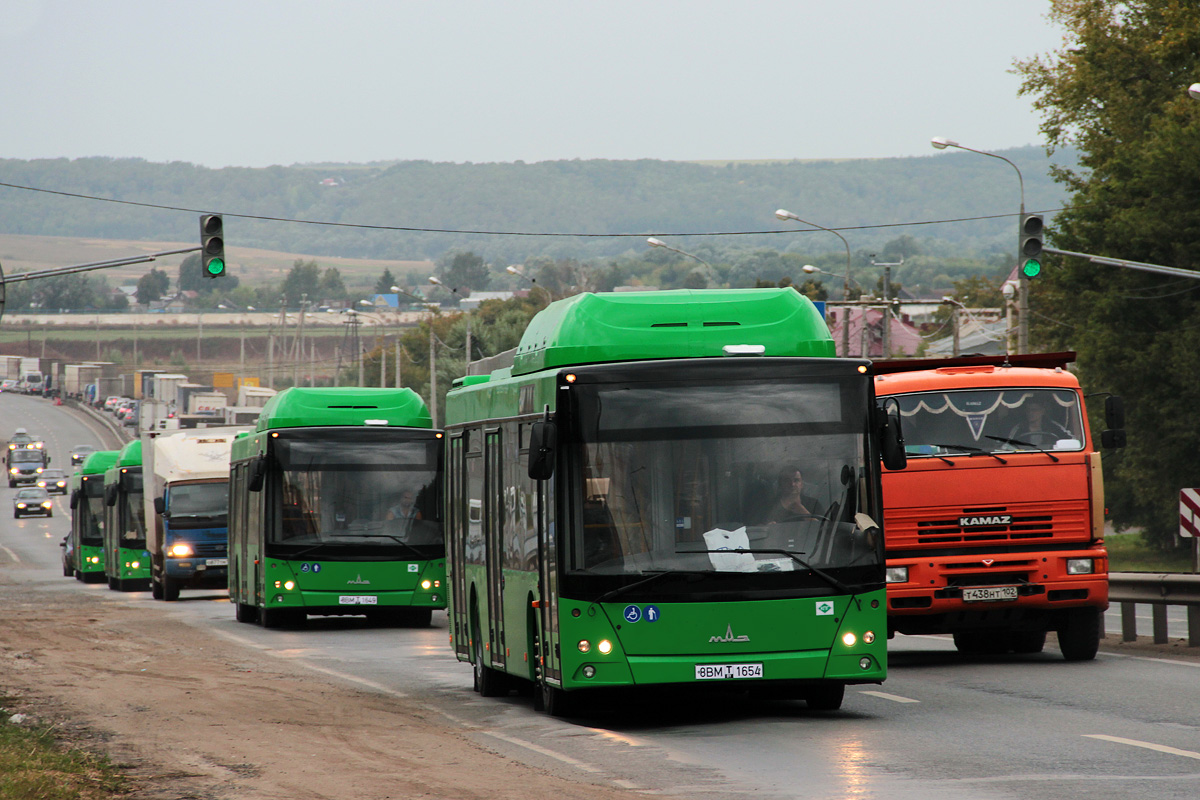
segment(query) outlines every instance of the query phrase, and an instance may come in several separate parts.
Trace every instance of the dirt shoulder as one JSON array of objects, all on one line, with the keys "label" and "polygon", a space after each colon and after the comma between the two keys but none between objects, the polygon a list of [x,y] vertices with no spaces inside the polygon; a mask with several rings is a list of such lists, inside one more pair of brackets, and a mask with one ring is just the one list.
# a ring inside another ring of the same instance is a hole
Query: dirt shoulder
[{"label": "dirt shoulder", "polygon": [[565,780],[484,750],[414,700],[380,695],[337,685],[275,659],[262,659],[240,645],[172,620],[164,611],[97,602],[88,592],[42,591],[0,576],[0,691],[10,712],[23,712],[55,725],[69,743],[105,755],[125,766],[137,800],[189,798],[220,800],[335,798],[584,798],[603,800],[634,797],[629,792]]}]

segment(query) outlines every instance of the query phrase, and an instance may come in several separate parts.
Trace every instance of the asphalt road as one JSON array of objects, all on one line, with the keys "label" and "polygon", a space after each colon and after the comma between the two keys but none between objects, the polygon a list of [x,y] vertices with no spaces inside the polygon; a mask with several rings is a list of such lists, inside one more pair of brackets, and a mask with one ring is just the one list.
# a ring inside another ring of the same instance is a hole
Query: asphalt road
[{"label": "asphalt road", "polygon": [[[182,625],[198,626],[244,645],[261,659],[285,659],[336,680],[376,692],[418,698],[473,739],[513,759],[579,780],[686,798],[1046,798],[1195,798],[1200,784],[1200,660],[1101,653],[1094,662],[1066,663],[1055,648],[1053,635],[1042,655],[963,659],[947,637],[898,637],[890,644],[890,676],[883,686],[850,687],[840,712],[811,712],[800,703],[754,699],[740,693],[674,697],[659,692],[630,696],[583,719],[560,721],[534,712],[529,697],[481,698],[472,692],[470,666],[455,661],[447,643],[447,615],[438,613],[428,630],[374,629],[353,618],[311,620],[306,629],[272,630],[237,623],[224,592],[185,591],[179,603],[152,601],[148,593],[117,593],[100,584],[87,585],[61,577],[58,546],[70,519],[66,502],[58,498],[54,519],[0,519],[0,567],[17,558],[29,567],[20,574],[38,590],[91,592],[98,602],[127,604],[173,615]],[[101,444],[95,431],[68,412],[38,399],[0,395],[0,435],[19,424],[46,437],[55,465],[69,465],[68,450],[77,443]],[[1115,618],[1109,633],[1120,635]]]}]

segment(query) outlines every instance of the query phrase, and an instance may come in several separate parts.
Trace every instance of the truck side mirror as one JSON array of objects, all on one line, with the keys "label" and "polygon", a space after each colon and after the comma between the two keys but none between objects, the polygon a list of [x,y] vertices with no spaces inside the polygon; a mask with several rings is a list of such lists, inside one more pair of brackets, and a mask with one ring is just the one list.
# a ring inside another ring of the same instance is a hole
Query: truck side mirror
[{"label": "truck side mirror", "polygon": [[882,414],[882,421],[879,427],[879,433],[881,456],[884,466],[890,470],[901,470],[906,468],[907,462],[898,403],[893,398],[885,401],[886,412]]},{"label": "truck side mirror", "polygon": [[1105,401],[1105,419],[1108,429],[1101,432],[1101,446],[1106,449],[1121,448],[1126,445],[1125,416],[1123,400],[1120,396],[1109,395]]},{"label": "truck side mirror", "polygon": [[530,435],[528,473],[529,477],[534,480],[549,480],[553,474],[556,460],[557,440],[556,423],[549,421],[541,421],[533,423]]},{"label": "truck side mirror", "polygon": [[153,506],[156,514],[162,516],[166,509],[164,497],[158,496],[153,498]]},{"label": "truck side mirror", "polygon": [[266,472],[266,455],[260,455],[251,462],[248,469],[247,482],[247,487],[249,491],[256,492],[260,492],[263,488]]}]

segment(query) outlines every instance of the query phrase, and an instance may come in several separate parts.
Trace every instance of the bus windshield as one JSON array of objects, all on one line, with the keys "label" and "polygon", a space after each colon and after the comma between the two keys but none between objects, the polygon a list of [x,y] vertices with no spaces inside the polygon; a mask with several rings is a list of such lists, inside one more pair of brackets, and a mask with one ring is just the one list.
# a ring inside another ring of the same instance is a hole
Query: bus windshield
[{"label": "bus windshield", "polygon": [[121,511],[121,522],[122,526],[121,541],[121,547],[130,548],[145,547],[146,536],[143,497],[143,477],[141,473],[129,472],[123,478],[123,507]]},{"label": "bus windshield", "polygon": [[[826,378],[819,380],[732,382],[719,385],[584,385],[573,391],[575,430],[582,441],[571,484],[578,497],[574,534],[563,546],[568,573],[584,576],[632,576],[671,572],[713,577],[728,588],[819,586],[829,591],[829,581],[812,573],[857,569],[842,581],[865,581],[878,570],[883,556],[880,538],[861,531],[855,523],[855,512],[877,513],[867,474],[866,423],[866,388],[863,381]],[[655,591],[667,591],[671,581],[655,581]]]},{"label": "bus windshield", "polygon": [[1023,451],[1081,451],[1084,446],[1082,411],[1077,393],[1067,390],[1030,388],[1015,390],[974,390],[918,393],[896,397],[900,407],[907,454],[911,457],[926,456],[948,458],[985,454],[1002,454]]},{"label": "bus windshield", "polygon": [[348,430],[339,434],[343,441],[330,441],[328,429],[319,437],[309,438],[297,433],[275,440],[274,452],[280,467],[279,478],[282,512],[276,524],[269,527],[268,548],[277,557],[300,557],[303,553],[330,557],[424,558],[439,557],[445,552],[439,505],[440,440],[426,434],[415,440],[411,432],[397,434],[387,430]]},{"label": "bus windshield", "polygon": [[78,516],[78,527],[81,543],[90,546],[101,546],[104,527],[104,475],[99,475],[82,476],[82,495],[75,511]]}]

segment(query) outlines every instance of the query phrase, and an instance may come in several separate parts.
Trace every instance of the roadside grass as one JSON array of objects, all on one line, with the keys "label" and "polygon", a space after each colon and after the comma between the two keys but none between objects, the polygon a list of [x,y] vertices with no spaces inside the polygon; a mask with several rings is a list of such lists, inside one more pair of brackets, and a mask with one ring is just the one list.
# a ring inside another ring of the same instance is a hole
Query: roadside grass
[{"label": "roadside grass", "polygon": [[1105,543],[1109,556],[1109,572],[1193,573],[1193,559],[1190,546],[1164,551],[1147,545],[1140,534],[1135,533],[1106,536]]},{"label": "roadside grass", "polygon": [[[129,783],[117,767],[107,760],[61,744],[56,738],[52,727],[25,727],[11,722],[9,713],[0,710],[0,800],[105,800],[127,794],[130,790]],[[0,703],[11,702],[12,698],[0,697]]]}]

